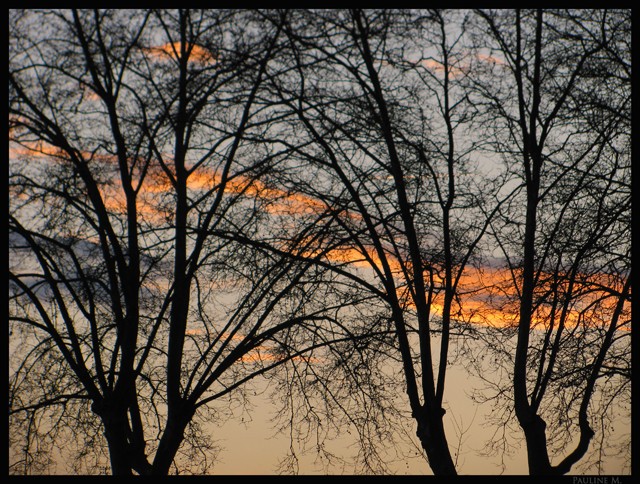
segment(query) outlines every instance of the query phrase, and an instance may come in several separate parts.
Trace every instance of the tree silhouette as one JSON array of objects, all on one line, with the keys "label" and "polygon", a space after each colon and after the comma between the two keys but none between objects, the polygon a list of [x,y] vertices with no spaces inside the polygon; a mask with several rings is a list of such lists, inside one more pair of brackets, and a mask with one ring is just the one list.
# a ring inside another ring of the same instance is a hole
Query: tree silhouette
[{"label": "tree silhouette", "polygon": [[297,449],[315,451],[327,464],[339,460],[324,442],[355,431],[357,469],[382,474],[392,470],[387,451],[410,441],[437,475],[457,475],[457,449],[450,447],[446,430],[457,402],[447,400],[447,370],[458,363],[490,385],[476,395],[491,403],[504,437],[488,437],[488,450],[506,443],[512,423],[524,431],[530,474],[565,474],[585,459],[597,432],[601,454],[613,419],[630,402],[630,138],[630,10],[308,10],[143,9],[135,10],[9,10],[9,426],[11,473],[47,473],[59,459],[57,448],[78,457],[68,464],[75,473],[151,474],[208,473],[217,453],[206,424],[229,419],[251,401],[253,382],[266,381],[279,408],[277,423],[292,441],[281,470],[298,472]]},{"label": "tree silhouette", "polygon": [[[630,276],[630,186],[627,182],[630,166],[630,132],[629,117],[630,85],[628,49],[629,11],[515,11],[479,11],[481,46],[487,48],[487,38],[491,38],[491,52],[502,60],[471,71],[485,107],[485,125],[492,129],[494,145],[522,187],[493,225],[494,236],[508,264],[512,283],[506,294],[514,295],[518,314],[516,347],[502,354],[513,360],[513,409],[525,436],[530,474],[566,474],[585,454],[594,435],[593,418],[600,408],[604,415],[614,399],[621,404],[628,387]],[[559,455],[560,461],[553,466],[549,452]],[[596,398],[596,387],[600,382],[600,395]]]},{"label": "tree silhouette", "polygon": [[[317,238],[307,257],[313,256],[321,265],[370,296],[363,299],[368,305],[381,304],[382,317],[370,317],[369,330],[377,343],[365,347],[360,339],[355,348],[340,347],[337,364],[311,381],[345,381],[362,408],[349,404],[345,426],[353,424],[360,429],[362,458],[368,470],[373,468],[377,453],[365,444],[375,438],[382,442],[392,433],[381,415],[398,404],[379,405],[388,398],[380,389],[384,385],[406,393],[410,410],[404,417],[414,418],[420,444],[435,475],[457,473],[443,427],[445,383],[451,335],[472,332],[470,326],[462,323],[457,300],[463,290],[460,281],[491,219],[491,210],[483,206],[483,186],[474,183],[474,169],[467,157],[476,143],[467,143],[461,133],[472,114],[466,108],[455,74],[461,59],[457,57],[456,38],[447,37],[446,19],[438,12],[417,15],[406,12],[353,10],[330,12],[294,11],[283,30],[290,44],[279,61],[289,68],[266,83],[286,127],[268,142],[289,147],[278,174],[280,187],[322,209],[330,218],[297,221],[293,233],[310,233],[312,225],[332,234],[332,238]],[[321,399],[331,417],[350,395],[343,395],[331,385]],[[426,51],[436,56],[442,69],[432,72]],[[298,394],[317,393],[300,378]],[[399,372],[390,383],[387,373],[390,364]],[[295,374],[318,370],[293,368]],[[421,44],[426,37],[429,49]]]},{"label": "tree silhouette", "polygon": [[[10,55],[10,138],[12,145],[10,176],[10,324],[16,346],[11,350],[10,413],[13,442],[22,442],[11,469],[27,472],[45,470],[50,448],[71,435],[79,439],[76,472],[100,472],[107,454],[113,474],[165,474],[169,472],[207,472],[211,442],[200,426],[215,413],[226,414],[245,397],[241,385],[318,346],[317,328],[332,308],[299,313],[300,295],[291,288],[304,288],[309,295],[322,289],[322,271],[303,263],[214,237],[214,229],[259,229],[275,199],[259,181],[274,157],[243,139],[261,131],[266,122],[255,102],[282,28],[264,24],[248,11],[12,11]],[[278,335],[295,327],[296,333],[309,335],[294,352],[281,351]],[[313,285],[303,279],[311,268],[314,272]]]}]

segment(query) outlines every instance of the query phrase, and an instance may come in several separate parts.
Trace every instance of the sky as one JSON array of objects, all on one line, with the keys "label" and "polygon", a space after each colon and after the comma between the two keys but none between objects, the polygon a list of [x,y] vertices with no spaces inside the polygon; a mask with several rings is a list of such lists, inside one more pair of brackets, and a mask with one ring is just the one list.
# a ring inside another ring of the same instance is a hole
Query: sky
[{"label": "sky", "polygon": [[[524,445],[514,445],[512,453],[488,458],[481,453],[486,449],[488,439],[500,429],[485,426],[492,404],[478,406],[471,401],[471,392],[481,386],[481,381],[458,365],[450,366],[444,399],[447,412],[445,423],[450,446],[455,447],[460,436],[461,452],[454,452],[459,474],[527,474]],[[254,402],[255,408],[250,415],[244,414],[221,423],[211,422],[207,429],[221,447],[219,458],[212,470],[214,474],[271,474],[276,472],[278,462],[285,457],[289,443],[286,435],[276,435],[270,422],[280,409],[259,395]],[[314,200],[303,196],[267,191],[258,183],[254,183],[251,190],[246,191],[246,180],[239,176],[230,182],[226,188],[229,192],[278,198],[269,210],[302,213],[325,208]],[[159,211],[154,203],[156,194],[161,194],[171,187],[161,176],[153,181],[148,178],[140,195],[140,215],[149,223],[166,218],[167,214]],[[489,313],[482,297],[468,296],[463,306],[466,310],[480,308],[488,318],[484,320],[474,319],[469,312],[463,316],[476,324],[490,324],[502,326],[510,321],[513,315]],[[421,455],[413,453],[413,449],[406,449],[406,453],[414,457],[396,461],[391,466],[392,471],[399,474],[431,474],[429,467]],[[352,467],[325,467],[315,459],[314,454],[300,457],[300,474],[351,473]],[[189,188],[193,191],[213,189],[220,181],[220,175],[203,167],[192,175]],[[124,203],[120,187],[115,184],[110,187],[114,192],[103,194],[109,209],[117,210]],[[349,461],[352,443],[346,435],[332,443],[331,448]],[[621,474],[627,472],[624,461],[608,457],[604,462],[604,473]],[[177,44],[163,44],[153,51],[151,55],[175,57]],[[205,64],[216,62],[211,54],[197,47],[193,53],[194,61]],[[330,259],[341,260],[355,254],[342,252],[328,255]],[[629,428],[628,420],[619,420],[614,423],[622,432]],[[45,145],[36,147],[45,157],[54,154]],[[410,419],[403,423],[413,436],[415,422]],[[505,277],[487,266],[486,273],[496,278]],[[12,146],[11,156],[25,155],[18,147]],[[521,436],[517,430],[509,437],[514,444]],[[425,65],[428,69],[443,70],[437,64]],[[462,283],[474,283],[473,275]],[[434,310],[439,311],[439,305],[434,303]],[[26,150],[33,156],[34,150]],[[461,427],[465,432],[459,436]],[[111,160],[102,160],[108,165]],[[583,472],[591,472],[587,467]]]},{"label": "sky", "polygon": [[[487,427],[485,422],[490,410],[490,404],[478,406],[471,401],[470,393],[481,386],[481,382],[458,365],[452,365],[449,370],[444,405],[448,412],[445,421],[449,443],[452,448],[457,445],[461,427],[465,429],[459,452],[453,454],[460,474],[527,474],[527,469],[524,445],[514,445],[507,455],[487,457],[481,453],[487,447],[487,437],[500,430],[496,427]],[[262,397],[257,397],[256,408],[250,415],[242,415],[218,425],[212,422],[208,427],[211,436],[220,446],[218,460],[212,468],[213,474],[252,474],[257,475],[272,474],[278,472],[278,463],[286,456],[289,443],[287,436],[276,434],[270,422],[272,418],[278,411],[277,407]],[[239,178],[230,182],[226,189],[232,193],[238,193],[244,190],[250,197],[259,193],[263,196],[276,198],[280,201],[272,207],[276,211],[286,210],[295,213],[303,213],[324,208],[315,201],[303,196],[265,191],[257,184],[253,189],[246,191],[246,180]],[[464,318],[478,324],[489,324],[500,327],[512,321],[515,315],[489,311],[484,296],[475,294],[464,299],[463,310],[468,311],[480,309],[481,319],[466,312]],[[406,452],[413,457],[398,460],[390,455],[390,469],[394,474],[432,474],[424,457],[408,447]],[[299,474],[349,474],[355,472],[351,466],[325,466],[312,454],[300,456]],[[219,175],[200,170],[190,179],[190,189],[195,190],[207,190],[219,183]],[[353,442],[344,437],[328,445],[338,454],[350,462]],[[166,191],[168,184],[156,180],[155,184],[150,181],[141,193],[141,198]],[[605,462],[605,472],[612,474],[622,474],[626,472],[623,461],[609,458]],[[501,273],[492,267],[485,267],[484,272],[485,281],[499,281],[509,277],[507,273]],[[142,203],[141,208],[143,215],[151,221],[156,217],[162,217],[152,203]],[[462,278],[461,285],[473,285],[478,282],[477,275],[471,273]],[[120,195],[104,194],[114,208],[123,203],[119,199]],[[328,257],[340,260],[349,259],[357,254],[346,254],[342,251]],[[413,422],[410,418],[405,424],[413,436],[415,431]],[[617,424],[623,431],[628,422],[618,420]],[[436,302],[432,308],[438,313],[441,309],[441,305]],[[17,156],[25,153],[17,149],[12,153]],[[46,147],[40,147],[45,154],[49,154]],[[375,254],[371,254],[375,262]]]},{"label": "sky", "polygon": [[[470,389],[480,386],[480,381],[456,365],[449,370],[447,387],[445,393],[445,407],[447,411],[445,423],[450,449],[457,445],[457,434],[453,419],[465,430],[460,454],[457,458],[457,467],[460,475],[528,475],[524,443],[511,449],[510,455],[487,457],[481,454],[486,449],[487,438],[499,429],[484,425],[485,417],[490,412],[490,403],[475,407],[469,396]],[[289,443],[286,436],[275,434],[269,420],[278,410],[266,400],[258,400],[250,422],[246,423],[239,420],[230,420],[220,427],[211,424],[211,436],[223,447],[218,457],[219,461],[213,466],[211,473],[237,475],[250,474],[259,475],[275,474],[279,462],[286,454]],[[433,475],[423,455],[395,462],[390,466],[394,473],[400,475]],[[312,454],[300,458],[300,474],[341,474],[345,471],[336,465],[326,472]],[[622,459],[609,458],[604,461],[604,475],[623,475],[629,472]],[[350,456],[349,442],[346,438],[334,443],[332,447],[338,455]],[[594,466],[582,469],[577,464],[571,471],[580,474],[598,474]],[[630,431],[630,422],[620,420],[615,423],[618,432]],[[406,422],[413,431],[415,422]],[[348,468],[345,473],[351,473]]]}]

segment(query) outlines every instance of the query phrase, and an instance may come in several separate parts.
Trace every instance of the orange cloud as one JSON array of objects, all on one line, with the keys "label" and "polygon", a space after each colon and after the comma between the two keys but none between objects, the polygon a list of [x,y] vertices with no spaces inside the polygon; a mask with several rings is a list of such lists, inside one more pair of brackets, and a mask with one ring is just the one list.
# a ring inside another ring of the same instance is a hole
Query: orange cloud
[{"label": "orange cloud", "polygon": [[[515,297],[512,276],[509,270],[488,267],[481,269],[467,268],[460,279],[458,296],[452,310],[452,317],[468,323],[498,327],[514,327],[518,321],[518,301]],[[265,206],[268,212],[295,216],[321,213],[329,208],[324,202],[309,196],[267,186],[259,180],[243,176],[235,176],[227,180],[224,187],[226,192],[262,199],[270,203]],[[563,324],[567,327],[575,327],[580,324],[605,325],[617,302],[615,297],[608,295],[594,283],[614,287],[614,282],[597,281],[593,275],[590,281],[586,278],[574,289],[586,292],[572,304]],[[139,215],[149,223],[164,222],[173,215],[161,207],[156,196],[172,191],[169,179],[157,164],[152,164],[139,195]],[[358,248],[345,245],[324,253],[326,259],[339,264],[348,264],[360,268],[376,268],[382,272],[382,262],[373,247]],[[202,167],[189,175],[187,184],[190,190],[211,190],[221,186],[222,178],[219,171]],[[26,155],[53,158],[63,155],[57,148],[41,141],[19,146],[13,144],[10,148],[10,156]],[[119,183],[100,186],[108,210],[125,213],[125,197]],[[557,320],[560,316],[557,310],[553,314],[550,305],[541,305],[532,316],[533,328],[546,329],[552,320]],[[402,263],[390,252],[385,255],[392,272],[402,278]],[[431,308],[435,314],[443,315],[443,290],[436,292]],[[106,163],[114,163],[114,158],[107,155],[93,155],[93,159]],[[309,258],[322,253],[322,248],[305,250],[301,253]],[[400,299],[407,299],[408,295],[405,289],[399,289]],[[443,281],[435,277],[435,283],[441,287]],[[346,213],[347,217],[357,218],[357,214]],[[538,291],[546,291],[549,287],[539,287]],[[623,329],[630,330],[630,325],[624,325]],[[414,306],[409,300],[409,307]]]},{"label": "orange cloud", "polygon": [[506,65],[506,64],[505,60],[491,55],[479,53],[475,55],[479,60],[490,63],[491,64]]},{"label": "orange cloud", "polygon": [[38,141],[32,142],[11,143],[9,150],[9,157],[36,157],[57,158],[64,157],[64,152],[59,148],[51,145],[39,139]]},{"label": "orange cloud", "polygon": [[[469,323],[499,327],[515,327],[519,320],[519,300],[516,296],[511,273],[508,269],[484,268],[482,270],[468,269],[460,279],[460,294],[454,309],[453,317]],[[555,329],[560,325],[560,319],[564,318],[562,323],[566,329],[573,329],[580,325],[592,327],[608,327],[618,299],[601,287],[615,287],[615,282],[606,280],[607,276],[601,274],[588,277],[584,276],[574,283],[572,299],[566,313],[562,316],[562,306],[560,302],[554,309],[550,303],[540,304],[532,315],[532,329],[537,330],[549,330],[552,323]],[[536,288],[536,292],[541,295],[549,291],[550,287],[543,283]],[[442,295],[437,295],[435,308],[441,315],[442,309],[440,302]],[[630,317],[630,304],[626,304],[624,315]],[[567,289],[565,281],[565,287],[559,287],[560,292]],[[626,323],[621,329],[630,330]]]},{"label": "orange cloud", "polygon": [[[241,357],[241,361],[250,363],[265,362],[275,362],[287,359],[286,355],[272,352],[263,347],[262,351],[257,348]],[[322,360],[318,359],[320,358],[301,355],[288,358],[295,361],[305,361],[311,363],[318,363]]]},{"label": "orange cloud", "polygon": [[[458,293],[451,309],[452,318],[466,323],[501,328],[517,326],[519,319],[519,300],[515,295],[511,271],[505,268],[484,267],[480,269],[469,267],[461,275],[458,287]],[[606,281],[604,275],[595,275],[576,282],[573,289],[574,299],[565,314],[561,315],[562,308],[559,304],[553,312],[550,304],[540,305],[532,316],[532,328],[538,330],[548,330],[552,322],[556,329],[559,325],[562,316],[564,328],[572,329],[577,326],[604,327],[608,326],[618,299],[600,287],[615,287],[614,281]],[[340,247],[326,253],[326,258],[340,264],[351,264],[356,267],[369,267],[373,264],[382,271],[381,261],[373,247],[365,249],[371,262],[366,260],[361,250],[351,247]],[[442,317],[444,305],[444,281],[434,274],[435,293],[431,305],[431,312]],[[387,260],[392,271],[402,279],[402,265],[393,254],[387,254]],[[406,287],[399,287],[397,291],[400,299],[406,301],[409,307],[415,309],[415,303],[411,300]],[[537,287],[537,293],[542,294],[550,289],[544,285]],[[625,315],[630,317],[630,303],[625,306]],[[624,324],[621,329],[630,330],[630,326]],[[311,250],[304,254],[310,256],[315,255]],[[425,277],[425,282],[429,284],[429,280]]]},{"label": "orange cloud", "polygon": [[[196,62],[202,64],[215,64],[217,61],[213,53],[203,47],[196,44],[190,44],[186,43],[185,49],[188,53],[190,61]],[[181,42],[170,42],[158,47],[152,47],[144,50],[154,57],[162,59],[165,58],[178,59],[180,54],[182,45]]]},{"label": "orange cloud", "polygon": [[[431,58],[423,59],[417,62],[416,65],[420,65],[431,71],[438,73],[444,73],[445,68],[442,63]],[[464,70],[458,67],[451,65],[448,66],[448,71],[451,76],[456,77],[464,74]]]}]

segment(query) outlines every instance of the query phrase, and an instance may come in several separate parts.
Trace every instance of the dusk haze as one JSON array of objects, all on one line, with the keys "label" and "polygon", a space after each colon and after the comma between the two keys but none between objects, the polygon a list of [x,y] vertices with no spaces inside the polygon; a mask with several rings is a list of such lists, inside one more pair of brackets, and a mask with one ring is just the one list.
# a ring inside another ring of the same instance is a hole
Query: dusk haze
[{"label": "dusk haze", "polygon": [[573,484],[623,484],[632,474],[631,403],[631,9],[135,9],[9,9],[8,322],[8,475],[218,475],[533,476],[562,476]]}]

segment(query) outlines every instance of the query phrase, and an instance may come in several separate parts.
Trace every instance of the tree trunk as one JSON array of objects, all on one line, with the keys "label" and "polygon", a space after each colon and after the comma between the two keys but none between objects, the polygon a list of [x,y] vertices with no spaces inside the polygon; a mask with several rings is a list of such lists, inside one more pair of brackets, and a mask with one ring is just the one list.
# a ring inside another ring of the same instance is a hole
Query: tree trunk
[{"label": "tree trunk", "polygon": [[444,429],[442,418],[444,414],[444,410],[440,409],[439,415],[424,415],[416,418],[418,425],[417,436],[419,437],[421,444],[427,455],[429,465],[435,475],[457,475],[457,473],[449,448]]},{"label": "tree trunk", "polygon": [[161,439],[155,456],[151,473],[154,475],[167,475],[177,452],[184,439],[184,431],[191,417],[186,417],[184,414],[174,418],[170,417],[167,422],[167,425]]},{"label": "tree trunk", "polygon": [[546,433],[546,422],[539,416],[534,414],[527,424],[521,423],[521,427],[524,433],[527,446],[527,453],[529,472],[530,475],[555,475],[559,474],[556,469],[552,466],[548,455]]},{"label": "tree trunk", "polygon": [[132,475],[132,467],[127,436],[127,430],[128,424],[126,414],[122,415],[121,412],[110,412],[101,416],[105,427],[105,437],[107,441],[109,452],[111,467],[111,471],[113,475]]}]

